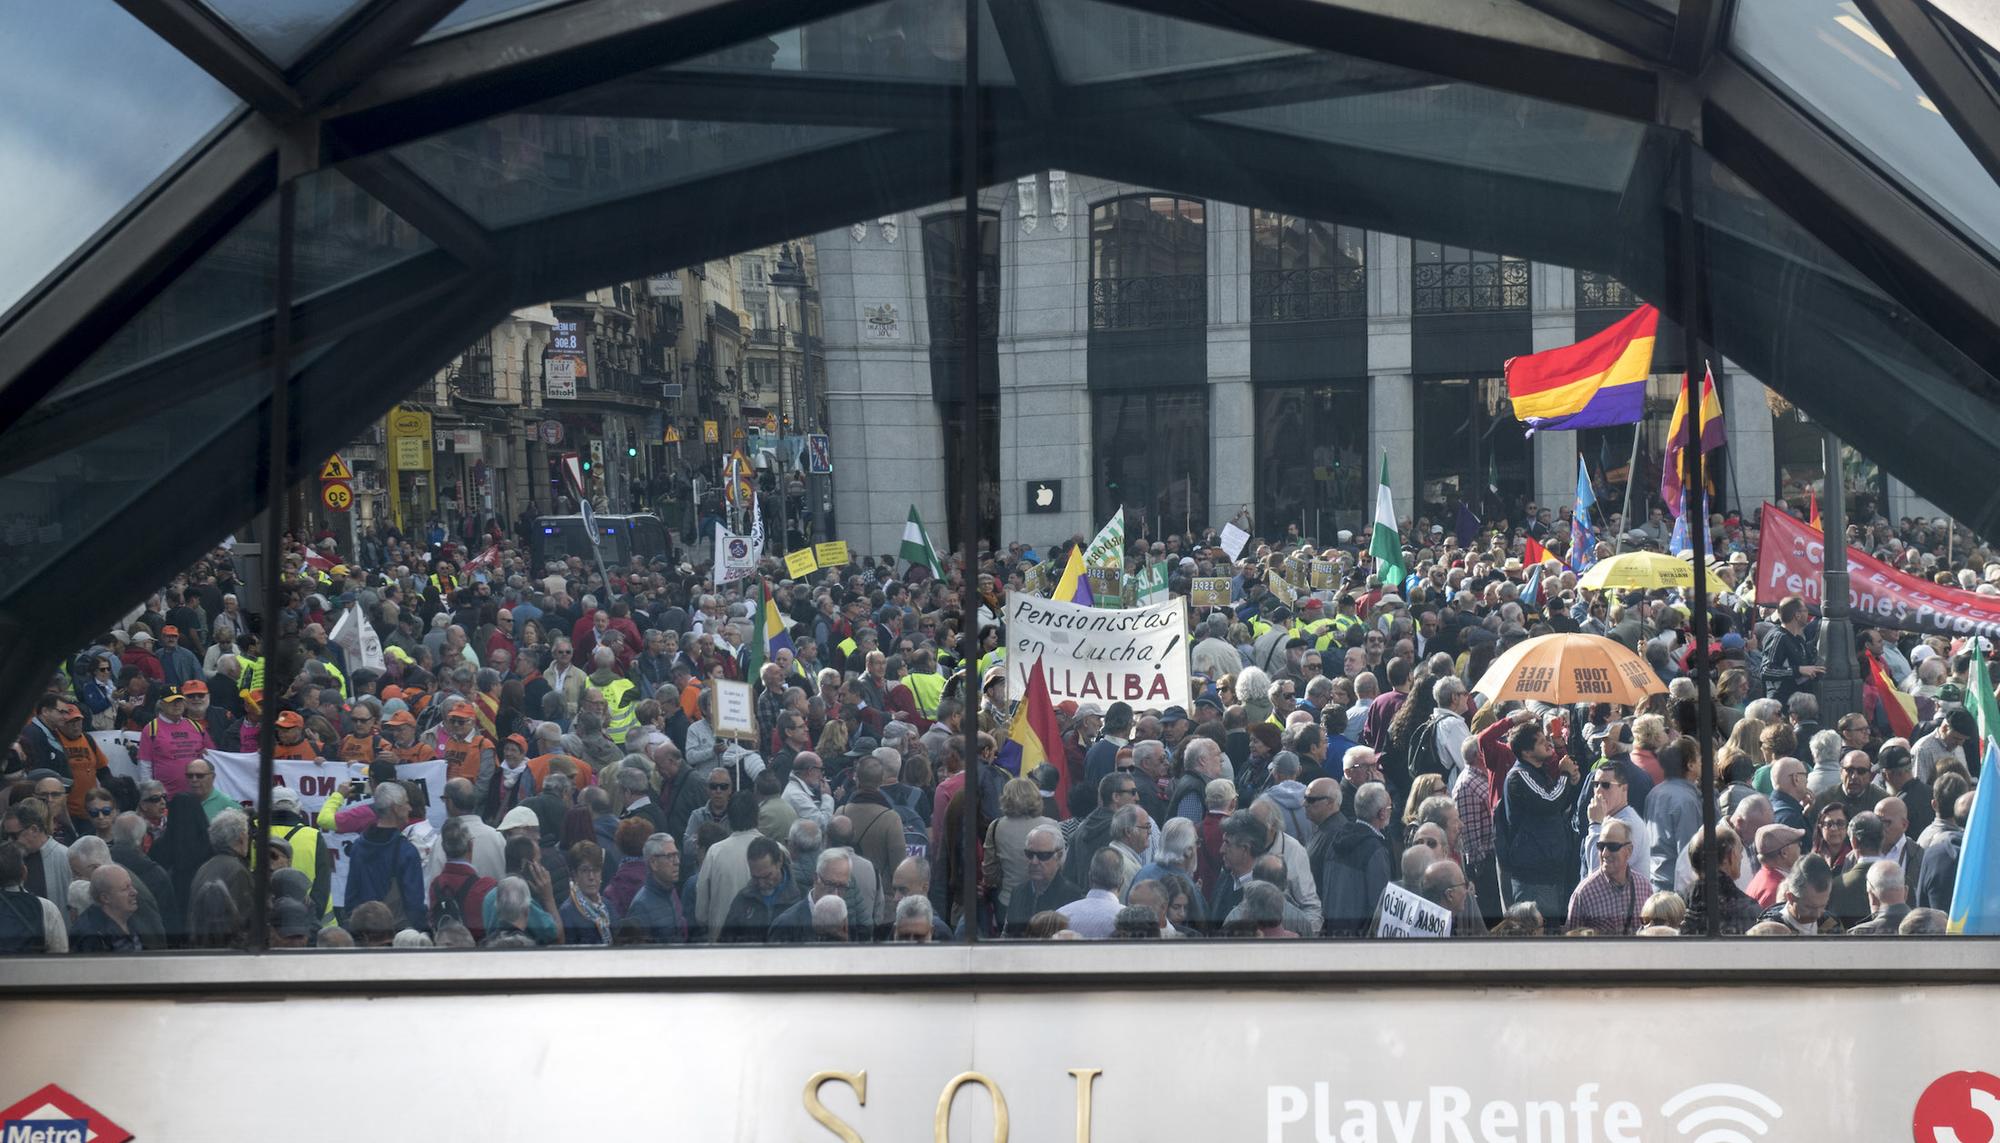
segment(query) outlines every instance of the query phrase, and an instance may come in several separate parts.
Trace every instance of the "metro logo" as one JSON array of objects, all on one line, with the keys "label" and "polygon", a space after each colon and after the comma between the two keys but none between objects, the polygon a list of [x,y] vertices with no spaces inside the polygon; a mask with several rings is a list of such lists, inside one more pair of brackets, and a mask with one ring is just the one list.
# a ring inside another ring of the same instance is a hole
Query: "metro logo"
[{"label": "metro logo", "polygon": [[0,1109],[0,1143],[129,1143],[135,1136],[56,1084],[49,1084],[11,1105]]},{"label": "metro logo", "polygon": [[0,1143],[86,1143],[89,1133],[87,1121],[81,1119],[49,1120],[8,1120],[0,1125]]}]

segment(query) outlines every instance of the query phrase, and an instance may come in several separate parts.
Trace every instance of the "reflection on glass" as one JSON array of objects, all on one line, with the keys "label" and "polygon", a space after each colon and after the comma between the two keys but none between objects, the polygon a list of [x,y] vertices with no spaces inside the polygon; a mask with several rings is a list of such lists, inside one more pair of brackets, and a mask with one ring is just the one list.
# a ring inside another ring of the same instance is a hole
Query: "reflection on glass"
[{"label": "reflection on glass", "polygon": [[400,147],[394,154],[484,224],[498,228],[868,137],[879,132],[858,128],[510,114]]},{"label": "reflection on glass", "polygon": [[1208,445],[1206,431],[1209,403],[1206,386],[1198,390],[1145,393],[1101,392],[1093,395],[1092,424],[1095,440],[1098,515],[1107,518],[1122,505],[1131,531],[1161,537],[1174,533],[1183,535],[1208,525]]},{"label": "reflection on glass", "polygon": [[1258,439],[1276,446],[1257,450],[1257,518],[1272,528],[1298,526],[1300,536],[1330,538],[1343,529],[1353,534],[1365,534],[1364,512],[1375,475],[1368,462],[1369,390],[1365,381],[1356,380],[1314,385],[1260,387],[1257,394]]},{"label": "reflection on glass", "polygon": [[[964,6],[954,0],[890,0],[745,43],[673,66],[676,71],[772,72],[868,79],[944,82],[962,82],[965,73]],[[989,10],[982,8],[981,82],[1007,84],[1013,79]]]},{"label": "reflection on glass", "polygon": [[168,46],[112,0],[77,0],[59,5],[14,4],[0,8],[0,152],[0,214],[9,221],[8,257],[0,273],[0,313],[4,313],[221,121],[238,101],[226,88]]},{"label": "reflection on glass", "polygon": [[1073,84],[1157,75],[1190,68],[1250,63],[1306,54],[1306,49],[1238,32],[1184,21],[1172,20],[1091,0],[1038,1],[1062,79]]},{"label": "reflection on glass", "polygon": [[1098,204],[1092,208],[1091,323],[1092,329],[1130,329],[1197,326],[1206,322],[1205,239],[1204,203],[1200,200],[1141,194]]},{"label": "reflection on glass", "polygon": [[569,0],[465,0],[438,22],[419,42],[426,41],[473,28],[488,23],[569,2]]},{"label": "reflection on glass", "polygon": [[1874,156],[1882,170],[1951,215],[1968,235],[1992,252],[2000,251],[2000,189],[1852,0],[1797,0],[1791,3],[1740,5],[1731,39],[1739,52],[1798,97],[1821,122]]},{"label": "reflection on glass", "polygon": [[[62,383],[54,395],[59,398],[115,372],[188,345],[249,320],[267,316],[272,309],[277,237],[277,201],[272,197],[244,220]],[[357,279],[433,247],[431,241],[330,167],[303,178],[298,185],[294,293],[303,302],[319,292]]]},{"label": "reflection on glass", "polygon": [[362,0],[200,0],[226,21],[281,68],[290,67],[313,41],[359,7]]}]

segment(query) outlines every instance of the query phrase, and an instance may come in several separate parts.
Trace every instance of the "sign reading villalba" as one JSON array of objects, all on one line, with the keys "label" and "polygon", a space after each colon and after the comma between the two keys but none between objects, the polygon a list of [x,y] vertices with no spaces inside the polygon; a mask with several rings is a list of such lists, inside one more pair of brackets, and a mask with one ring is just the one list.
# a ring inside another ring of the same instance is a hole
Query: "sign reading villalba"
[{"label": "sign reading villalba", "polygon": [[129,1143],[133,1135],[60,1087],[51,1083],[12,1105],[0,1110],[0,1143]]}]

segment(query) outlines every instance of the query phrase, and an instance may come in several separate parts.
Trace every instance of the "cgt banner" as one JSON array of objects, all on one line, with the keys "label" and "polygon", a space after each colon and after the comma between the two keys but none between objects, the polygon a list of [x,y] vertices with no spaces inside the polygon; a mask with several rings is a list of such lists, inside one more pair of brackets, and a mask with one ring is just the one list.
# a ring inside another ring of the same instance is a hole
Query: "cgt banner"
[{"label": "cgt banner", "polygon": [[1150,606],[1109,610],[1044,599],[1026,592],[1009,592],[1007,604],[1008,696],[1015,701],[1025,694],[1029,673],[1038,658],[1043,662],[1051,702],[1127,702],[1136,710],[1161,710],[1169,706],[1191,707],[1185,610],[1181,600]]},{"label": "cgt banner", "polygon": [[[2000,597],[1986,596],[1934,584],[1895,569],[1849,546],[1847,552],[1853,620],[1857,626],[1874,626],[1955,637],[1975,635],[2000,636]],[[1763,509],[1755,598],[1758,605],[1773,606],[1786,596],[1799,595],[1810,605],[1819,606],[1823,594],[1824,544],[1822,533],[1768,502]]]}]

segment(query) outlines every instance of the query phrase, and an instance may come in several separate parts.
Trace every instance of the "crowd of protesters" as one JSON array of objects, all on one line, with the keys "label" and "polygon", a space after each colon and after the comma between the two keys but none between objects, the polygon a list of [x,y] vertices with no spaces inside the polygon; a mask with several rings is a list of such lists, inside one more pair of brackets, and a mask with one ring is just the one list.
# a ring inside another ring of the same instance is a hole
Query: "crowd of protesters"
[{"label": "crowd of protesters", "polygon": [[[0,950],[62,952],[241,947],[252,940],[254,865],[269,863],[266,942],[273,947],[444,947],[996,939],[1373,937],[1391,884],[1450,911],[1452,936],[1941,933],[1978,766],[1966,687],[1980,645],[1864,628],[1859,642],[1917,702],[1918,731],[1897,738],[1879,700],[1823,719],[1816,617],[1796,598],[1759,608],[1740,587],[1757,555],[1753,520],[1713,519],[1717,575],[1706,603],[1715,707],[1713,750],[1699,742],[1691,601],[1674,592],[1585,592],[1562,563],[1567,523],[1527,504],[1524,524],[1461,538],[1425,518],[1405,525],[1407,580],[1383,584],[1361,540],[1343,530],[1310,554],[1335,564],[1337,586],[1282,603],[1266,581],[1299,537],[1252,543],[1232,562],[1214,534],[1134,539],[1127,568],[1166,560],[1175,597],[1198,576],[1230,577],[1232,605],[1189,608],[1192,709],[1062,703],[1063,758],[1022,775],[995,765],[1009,728],[1002,604],[1037,565],[1059,569],[1063,549],[981,548],[971,602],[955,557],[944,579],[885,555],[795,581],[771,558],[756,577],[715,586],[705,562],[635,558],[604,577],[581,558],[533,567],[525,541],[496,531],[476,548],[378,530],[351,563],[327,536],[291,547],[276,640],[245,607],[230,552],[219,548],[55,671],[4,763]],[[1533,634],[1598,633],[1644,656],[1666,688],[1638,708],[1497,703],[1471,689],[1498,654]],[[269,718],[281,758],[364,764],[366,773],[310,812],[293,789],[276,789],[263,853],[247,806],[218,791],[211,752],[254,751]],[[2000,593],[2000,560],[1924,521],[1863,520],[1851,534],[1888,562],[1972,591]],[[721,677],[753,684],[757,732],[748,742],[717,734],[710,682]],[[94,730],[136,735],[137,776],[113,772]],[[755,618],[766,584],[790,645],[764,657]],[[1662,546],[1659,513],[1598,549]],[[1554,552],[1528,597],[1527,538]],[[1713,762],[1718,826],[1706,829],[1700,777]],[[441,761],[442,789],[408,779],[404,766]],[[365,622],[383,665],[362,665]],[[967,789],[967,748],[983,763]]]}]

